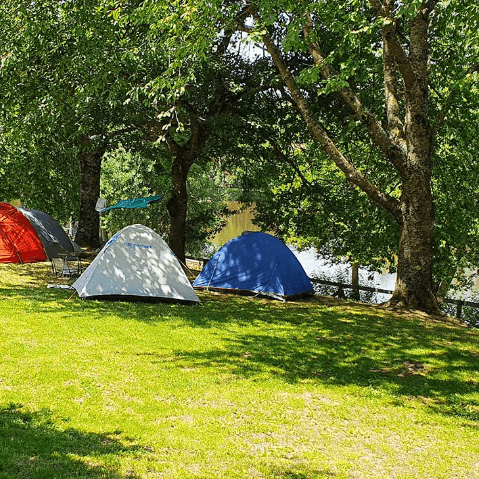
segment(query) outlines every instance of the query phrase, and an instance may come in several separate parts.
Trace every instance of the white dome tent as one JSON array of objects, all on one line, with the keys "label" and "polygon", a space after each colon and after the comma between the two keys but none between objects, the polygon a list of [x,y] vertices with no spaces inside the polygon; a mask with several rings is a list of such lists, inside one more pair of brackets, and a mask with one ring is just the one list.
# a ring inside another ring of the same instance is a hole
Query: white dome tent
[{"label": "white dome tent", "polygon": [[88,267],[72,286],[78,293],[80,297],[85,299],[157,301],[164,301],[191,304],[198,304],[199,300],[179,262],[163,239],[151,229],[138,223],[124,228],[111,238]]}]

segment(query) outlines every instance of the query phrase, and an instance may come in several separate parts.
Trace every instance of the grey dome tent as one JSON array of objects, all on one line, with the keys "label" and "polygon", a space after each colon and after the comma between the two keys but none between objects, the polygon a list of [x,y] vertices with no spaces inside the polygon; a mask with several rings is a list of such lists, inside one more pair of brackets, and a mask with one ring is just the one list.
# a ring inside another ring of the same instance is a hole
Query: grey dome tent
[{"label": "grey dome tent", "polygon": [[61,254],[66,254],[71,253],[73,254],[82,252],[81,247],[74,243],[56,220],[46,213],[38,210],[22,208],[17,208],[28,220],[36,232],[42,244],[48,258],[57,258]]},{"label": "grey dome tent", "polygon": [[164,301],[191,304],[198,304],[199,300],[179,262],[161,236],[144,225],[136,224],[125,227],[110,239],[87,268],[72,286],[81,298],[88,299],[159,301]]}]

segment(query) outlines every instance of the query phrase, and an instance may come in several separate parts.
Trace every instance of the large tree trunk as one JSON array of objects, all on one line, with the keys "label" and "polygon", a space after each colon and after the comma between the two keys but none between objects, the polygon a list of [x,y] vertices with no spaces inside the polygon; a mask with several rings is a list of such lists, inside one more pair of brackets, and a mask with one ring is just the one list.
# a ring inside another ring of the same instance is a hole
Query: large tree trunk
[{"label": "large tree trunk", "polygon": [[401,210],[400,237],[396,286],[392,297],[387,304],[388,306],[422,310],[429,313],[439,313],[440,311],[434,292],[433,275],[433,253],[434,207],[431,189],[431,158],[432,139],[424,115],[419,113],[420,108],[412,108],[416,111],[408,119],[408,164],[407,175],[402,182]]},{"label": "large tree trunk", "polygon": [[100,244],[99,230],[100,224],[99,213],[95,210],[96,202],[100,195],[100,186],[101,164],[104,150],[100,149],[91,151],[85,148],[79,153],[80,175],[80,209],[78,227],[75,237],[75,242],[83,247],[98,248]]},{"label": "large tree trunk", "polygon": [[411,21],[411,36],[409,62],[402,68],[405,90],[406,109],[404,130],[407,149],[407,164],[401,171],[402,181],[401,213],[397,279],[395,289],[389,305],[421,310],[430,313],[440,313],[439,307],[434,292],[432,265],[433,255],[434,208],[431,188],[433,139],[427,120],[428,94],[428,17],[419,13],[417,18]]},{"label": "large tree trunk", "polygon": [[439,308],[434,293],[432,271],[432,255],[434,215],[429,179],[422,176],[408,182],[404,187],[402,206],[403,220],[400,226],[400,239],[398,257],[397,279],[393,295],[386,305],[394,308],[399,307],[403,309],[416,309],[431,313],[439,313]]}]

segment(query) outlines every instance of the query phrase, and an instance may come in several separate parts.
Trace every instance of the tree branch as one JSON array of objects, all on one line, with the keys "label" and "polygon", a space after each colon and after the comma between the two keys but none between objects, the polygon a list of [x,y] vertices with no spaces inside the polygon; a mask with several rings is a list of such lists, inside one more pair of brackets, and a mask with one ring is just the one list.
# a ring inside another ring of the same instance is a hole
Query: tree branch
[{"label": "tree branch", "polygon": [[[305,121],[309,131],[315,140],[319,142],[323,150],[343,173],[347,181],[360,188],[369,198],[372,202],[388,211],[397,221],[401,221],[400,206],[398,200],[384,193],[375,186],[355,168],[353,164],[345,157],[330,138],[324,129],[322,129],[315,119],[306,100],[299,89],[292,75],[284,61],[279,51],[272,40],[269,34],[265,33],[263,36],[263,42],[277,67],[283,80],[290,92],[293,99]],[[256,11],[252,10],[253,16],[256,22],[261,23],[261,19]]]},{"label": "tree branch", "polygon": [[[379,149],[386,158],[390,160],[394,167],[400,172],[404,169],[406,162],[406,158],[405,151],[401,144],[395,141],[391,142],[390,138],[382,126],[372,114],[364,108],[359,98],[348,88],[342,88],[336,93],[343,102],[352,112],[367,128],[373,142]],[[309,13],[305,13],[305,22],[303,28],[303,32],[312,58],[315,65],[320,68],[322,78],[329,79],[337,75],[326,62],[326,58],[319,47],[318,43],[314,41],[311,33],[313,28],[312,21]]]},{"label": "tree branch", "polygon": [[388,123],[388,127],[392,143],[403,152],[403,157],[398,169],[403,173],[406,166],[406,156],[407,156],[405,135],[403,122],[400,116],[400,112],[398,86],[396,75],[397,65],[395,56],[391,53],[389,43],[387,42],[383,31],[383,71],[384,77],[385,99],[386,112]]}]

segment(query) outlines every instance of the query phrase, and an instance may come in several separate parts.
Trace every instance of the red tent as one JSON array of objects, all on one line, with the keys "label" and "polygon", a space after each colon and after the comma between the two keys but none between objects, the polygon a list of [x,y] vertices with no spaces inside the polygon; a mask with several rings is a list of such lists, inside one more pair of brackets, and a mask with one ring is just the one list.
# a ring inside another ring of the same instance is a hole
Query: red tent
[{"label": "red tent", "polygon": [[17,208],[5,203],[0,203],[0,263],[29,263],[47,260],[43,246],[35,230],[28,220]]}]

